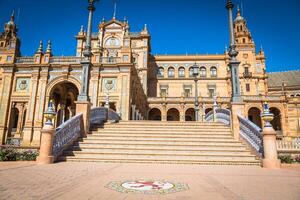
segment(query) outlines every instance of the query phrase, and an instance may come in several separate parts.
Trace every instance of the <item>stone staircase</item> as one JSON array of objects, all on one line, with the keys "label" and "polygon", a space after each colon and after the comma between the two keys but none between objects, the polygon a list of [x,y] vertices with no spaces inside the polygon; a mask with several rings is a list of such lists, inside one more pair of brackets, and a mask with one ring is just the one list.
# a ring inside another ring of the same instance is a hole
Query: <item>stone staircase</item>
[{"label": "stone staircase", "polygon": [[141,163],[162,163],[197,164],[246,165],[260,165],[261,163],[258,158],[251,154],[250,150],[242,143],[233,139],[230,128],[220,123],[172,122],[144,121],[122,121],[116,124],[105,124],[103,128],[99,128],[97,131],[93,131],[91,135],[76,143],[64,152],[64,154],[60,157],[59,161],[71,161],[82,162],[86,161],[93,162]]}]

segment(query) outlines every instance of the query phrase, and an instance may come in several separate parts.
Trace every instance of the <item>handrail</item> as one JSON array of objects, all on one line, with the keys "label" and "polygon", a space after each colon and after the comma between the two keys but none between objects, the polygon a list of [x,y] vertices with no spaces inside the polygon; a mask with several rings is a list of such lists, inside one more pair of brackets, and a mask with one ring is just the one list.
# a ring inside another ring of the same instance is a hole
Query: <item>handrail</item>
[{"label": "handrail", "polygon": [[34,57],[17,57],[16,59],[16,63],[20,64],[33,63],[34,63]]},{"label": "handrail", "polygon": [[51,57],[50,59],[50,63],[55,64],[55,63],[58,64],[68,63],[72,63],[77,64],[75,63],[80,63],[80,62],[82,58],[80,57],[64,56],[60,56],[62,57]]},{"label": "handrail", "polygon": [[249,120],[238,114],[238,117],[240,129],[240,134],[245,141],[254,149],[261,158],[263,157],[263,144],[262,133],[262,129]]},{"label": "handrail", "polygon": [[107,116],[107,109],[104,107],[95,107],[97,108],[92,108],[90,112],[90,126],[92,127],[96,127],[101,125],[108,120],[116,122],[117,122],[122,119],[121,118],[114,110],[111,109],[110,108]]},{"label": "handrail", "polygon": [[56,130],[56,134],[54,135],[52,152],[55,160],[58,156],[60,156],[63,151],[64,150],[81,136],[84,128],[83,127],[83,115],[81,114],[71,118],[59,126]]},{"label": "handrail", "polygon": [[[231,114],[230,110],[227,109],[217,108],[215,110],[216,115],[215,118],[216,122],[220,122],[227,125],[231,125]],[[205,117],[205,121],[209,122],[213,122],[214,120],[214,111],[212,110],[206,114]]]}]

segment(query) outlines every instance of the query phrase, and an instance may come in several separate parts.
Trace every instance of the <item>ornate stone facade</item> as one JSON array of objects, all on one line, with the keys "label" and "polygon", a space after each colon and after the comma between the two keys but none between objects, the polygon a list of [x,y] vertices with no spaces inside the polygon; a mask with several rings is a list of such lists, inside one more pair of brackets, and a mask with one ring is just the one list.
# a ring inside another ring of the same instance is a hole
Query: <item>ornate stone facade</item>
[{"label": "ornate stone facade", "polygon": [[[199,116],[202,121],[204,115],[212,109],[214,96],[221,108],[230,108],[232,92],[228,51],[218,55],[155,55],[151,54],[150,34],[146,26],[138,33],[131,32],[128,20],[120,21],[114,18],[108,21],[102,21],[98,27],[98,32],[92,34],[91,47],[92,52],[89,85],[89,98],[93,107],[103,106],[109,97],[110,107],[118,112],[123,120],[134,120],[138,119],[190,121],[195,120],[195,85],[192,68],[195,63],[199,68],[199,74],[197,78],[198,100],[200,109]],[[14,14],[9,21],[5,26],[4,31],[0,37],[0,142],[5,143],[11,138],[21,138],[22,145],[38,146],[40,142],[40,132],[43,122],[43,113],[49,101],[53,100],[57,114],[55,122],[56,127],[76,114],[76,102],[81,88],[82,70],[81,62],[86,43],[86,32],[82,26],[76,37],[77,42],[76,55],[72,57],[57,57],[52,55],[50,40],[44,52],[42,41],[33,57],[21,57],[19,50],[20,41],[17,35],[17,28],[14,22]],[[271,110],[275,115],[273,126],[278,132],[278,137],[300,137],[300,99],[299,95],[300,83],[291,86],[286,81],[284,87],[279,87],[268,81],[269,74],[266,73],[265,55],[262,48],[257,54],[254,41],[245,21],[239,10],[234,25],[236,43],[239,54],[237,58],[241,62],[239,66],[239,78],[242,96],[244,103],[242,107],[244,115],[259,126],[263,123],[260,117],[262,109],[262,103],[266,101],[270,104]],[[298,71],[295,75],[300,79]]]}]

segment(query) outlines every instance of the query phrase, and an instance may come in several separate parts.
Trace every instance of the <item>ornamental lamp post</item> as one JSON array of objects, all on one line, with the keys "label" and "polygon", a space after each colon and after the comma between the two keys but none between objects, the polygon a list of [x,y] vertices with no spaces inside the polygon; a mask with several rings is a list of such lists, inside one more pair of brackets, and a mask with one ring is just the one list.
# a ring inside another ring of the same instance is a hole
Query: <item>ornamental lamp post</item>
[{"label": "ornamental lamp post", "polygon": [[198,94],[197,80],[198,82],[199,69],[198,65],[195,63],[193,66],[193,73],[195,84],[195,104],[194,102],[195,106],[195,121],[199,121],[199,114],[198,116],[199,110]]}]

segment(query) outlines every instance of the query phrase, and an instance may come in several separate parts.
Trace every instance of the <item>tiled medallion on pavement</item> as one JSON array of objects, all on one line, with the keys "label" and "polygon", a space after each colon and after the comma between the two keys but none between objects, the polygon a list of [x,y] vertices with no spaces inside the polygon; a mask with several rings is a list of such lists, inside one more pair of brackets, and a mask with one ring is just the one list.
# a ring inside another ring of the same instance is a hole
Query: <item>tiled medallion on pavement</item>
[{"label": "tiled medallion on pavement", "polygon": [[187,184],[181,183],[176,182],[176,183],[168,181],[162,180],[132,180],[128,181],[113,181],[107,184],[106,187],[116,191],[118,192],[125,193],[146,194],[165,194],[183,191],[188,189],[188,188]]}]

